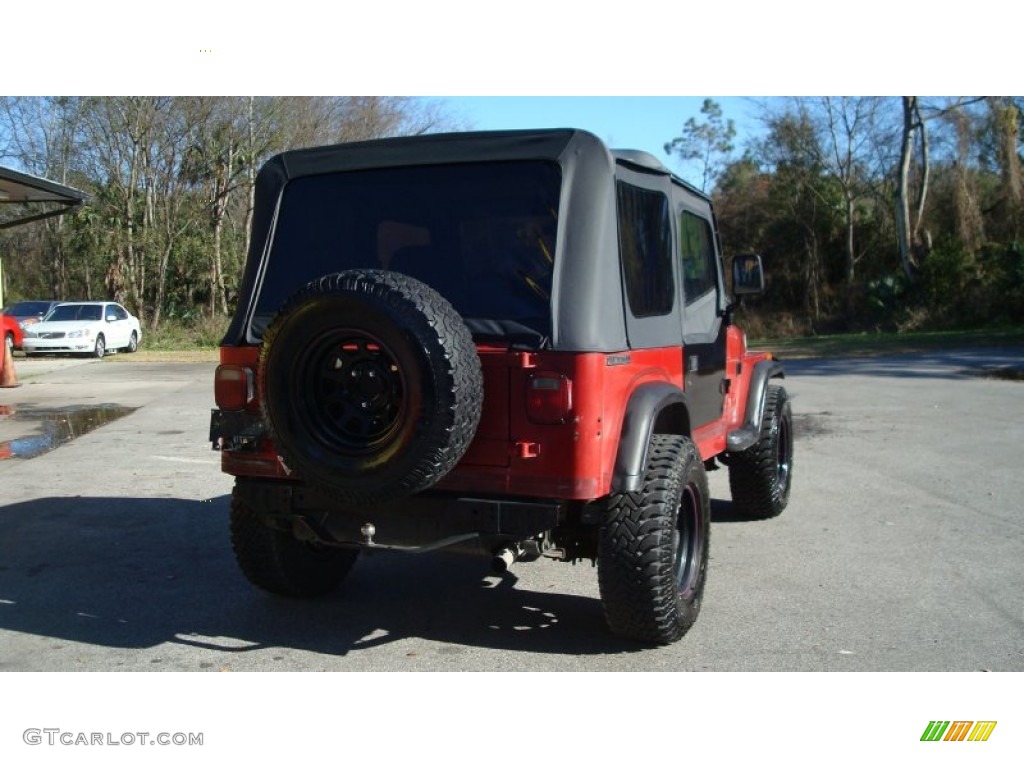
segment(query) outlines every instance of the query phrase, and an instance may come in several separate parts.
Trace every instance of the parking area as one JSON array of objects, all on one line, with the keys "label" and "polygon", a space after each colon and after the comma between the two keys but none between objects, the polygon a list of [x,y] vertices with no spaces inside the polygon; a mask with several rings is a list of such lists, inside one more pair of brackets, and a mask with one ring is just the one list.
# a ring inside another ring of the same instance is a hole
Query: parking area
[{"label": "parking area", "polygon": [[341,591],[327,598],[298,603],[258,593],[236,570],[226,528],[231,482],[206,442],[213,364],[102,361],[17,360],[21,388],[0,391],[0,403],[17,413],[0,418],[0,441],[22,439],[35,427],[20,414],[118,405],[125,413],[32,458],[0,459],[0,670],[569,670],[1024,671],[1024,483],[1019,456],[1024,440],[1024,388],[1011,372],[1024,368],[1024,349],[1000,349],[872,359],[791,362],[787,367],[797,431],[793,501],[778,519],[753,523],[732,516],[725,471],[712,472],[713,516],[709,578],[701,618],[681,643],[658,649],[643,649],[610,636],[603,623],[594,568],[543,561],[517,565],[503,579],[489,574],[487,559],[455,555],[380,555],[362,558]]},{"label": "parking area", "polygon": [[179,364],[159,365],[152,370],[129,363],[115,363],[110,360],[64,356],[60,357],[15,358],[14,364],[19,386],[0,390],[0,458],[29,458],[37,456],[83,434],[113,421],[177,389],[197,376],[212,377],[212,371]]}]

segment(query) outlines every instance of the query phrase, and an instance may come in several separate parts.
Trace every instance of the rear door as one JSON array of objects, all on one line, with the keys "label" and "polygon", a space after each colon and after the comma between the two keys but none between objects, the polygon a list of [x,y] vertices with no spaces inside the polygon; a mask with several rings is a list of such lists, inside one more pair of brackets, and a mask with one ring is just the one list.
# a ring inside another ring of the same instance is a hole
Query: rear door
[{"label": "rear door", "polygon": [[106,341],[108,348],[119,348],[127,346],[129,342],[129,336],[131,329],[127,311],[116,304],[106,304],[103,309],[107,337]]}]

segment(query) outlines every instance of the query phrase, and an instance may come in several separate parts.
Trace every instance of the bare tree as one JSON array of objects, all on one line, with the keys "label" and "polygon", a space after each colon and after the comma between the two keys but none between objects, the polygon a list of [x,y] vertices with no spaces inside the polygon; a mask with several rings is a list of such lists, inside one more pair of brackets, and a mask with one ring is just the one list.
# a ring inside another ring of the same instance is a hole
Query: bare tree
[{"label": "bare tree", "polygon": [[1021,223],[1024,216],[1024,182],[1022,178],[1020,151],[1019,145],[1021,140],[1021,109],[1012,97],[990,97],[988,101],[996,147],[996,156],[1000,171],[1002,218],[1006,238],[1016,241],[1020,237]]},{"label": "bare tree", "polygon": [[872,155],[873,130],[881,99],[871,97],[824,97],[819,102],[827,139],[825,144],[826,154],[820,159],[838,182],[843,192],[846,229],[845,240],[846,266],[845,273],[847,318],[852,319],[854,313],[855,267],[858,257],[855,238],[855,229],[857,221],[856,203],[866,193],[871,172],[865,167],[865,159]]},{"label": "bare tree", "polygon": [[154,183],[154,193],[158,234],[154,237],[159,256],[156,293],[152,305],[151,329],[157,330],[162,322],[167,290],[168,273],[178,251],[181,238],[197,224],[183,169],[184,157],[188,147],[188,111],[182,99],[177,99],[164,126],[163,139],[152,163]]},{"label": "bare tree", "polygon": [[[930,121],[944,117],[980,101],[982,99],[960,97],[929,105],[916,96],[905,96],[901,98],[903,118],[901,132],[900,155],[896,179],[896,218],[900,265],[909,281],[915,281],[920,267],[932,247],[932,233],[923,227],[932,166],[928,125]],[[968,160],[963,142],[973,143],[967,134],[959,135],[967,128],[962,113],[960,118],[954,118],[949,121],[955,125],[959,122],[957,145],[957,155],[962,170]]]},{"label": "bare tree", "polygon": [[[931,237],[927,232],[921,238],[921,227],[927,195],[930,172],[929,144],[926,123],[922,116],[919,98],[915,96],[903,96],[902,101],[903,120],[901,145],[896,190],[897,213],[896,217],[899,253],[901,266],[908,280],[913,281],[924,254],[930,247]],[[911,167],[915,146],[920,148],[920,171],[916,188],[914,214],[912,218],[910,194]]]},{"label": "bare tree", "polygon": [[879,152],[879,123],[884,110],[884,100],[877,97],[823,97],[817,98],[797,97],[784,102],[781,108],[770,109],[764,119],[769,123],[787,114],[809,128],[797,136],[794,151],[805,156],[807,162],[834,180],[841,191],[841,211],[844,224],[844,304],[847,318],[852,319],[855,310],[856,266],[861,257],[857,247],[858,204],[872,192],[872,187],[882,175],[878,167],[884,154]]},{"label": "bare tree", "polygon": [[[68,185],[75,169],[80,141],[81,111],[80,99],[73,97],[3,97],[0,101],[0,120],[3,124],[7,145],[5,152],[31,173]],[[66,217],[62,215],[44,221],[41,231],[48,257],[50,295],[56,298],[65,298],[68,290],[68,279],[66,253]]]},{"label": "bare tree", "polygon": [[961,243],[968,252],[974,252],[979,249],[985,238],[985,224],[981,206],[976,174],[972,170],[971,154],[974,147],[974,127],[970,116],[961,107],[956,107],[944,113],[947,120],[954,128],[956,139],[956,152],[953,169],[953,192],[954,216],[953,227]]},{"label": "bare tree", "polygon": [[209,213],[209,222],[213,240],[209,265],[209,316],[228,313],[227,292],[224,273],[223,236],[225,223],[234,193],[249,179],[244,158],[248,133],[247,121],[249,104],[247,100],[233,97],[198,97],[190,100],[190,123],[192,130],[182,171],[191,182],[203,187],[202,198]]}]

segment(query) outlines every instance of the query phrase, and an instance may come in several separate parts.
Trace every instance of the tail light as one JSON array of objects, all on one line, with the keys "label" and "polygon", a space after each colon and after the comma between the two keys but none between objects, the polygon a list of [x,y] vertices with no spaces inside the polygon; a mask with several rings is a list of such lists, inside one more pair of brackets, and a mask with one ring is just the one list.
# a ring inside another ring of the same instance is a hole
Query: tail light
[{"label": "tail light", "polygon": [[541,372],[530,375],[527,380],[527,415],[530,421],[540,424],[558,424],[565,423],[572,410],[571,380],[563,374]]},{"label": "tail light", "polygon": [[219,408],[230,411],[244,409],[254,398],[255,394],[254,375],[252,369],[239,365],[223,364],[218,366],[215,373],[215,401]]}]

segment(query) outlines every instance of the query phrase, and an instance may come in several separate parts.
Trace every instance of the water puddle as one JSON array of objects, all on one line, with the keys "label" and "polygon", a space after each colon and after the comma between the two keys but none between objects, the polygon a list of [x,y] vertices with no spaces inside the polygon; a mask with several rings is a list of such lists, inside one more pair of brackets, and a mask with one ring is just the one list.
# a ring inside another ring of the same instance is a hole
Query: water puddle
[{"label": "water puddle", "polygon": [[96,406],[76,406],[49,410],[0,406],[0,417],[5,417],[17,422],[36,423],[41,433],[0,442],[0,460],[15,458],[29,459],[50,451],[61,445],[131,413],[136,409],[132,407],[105,404]]}]

